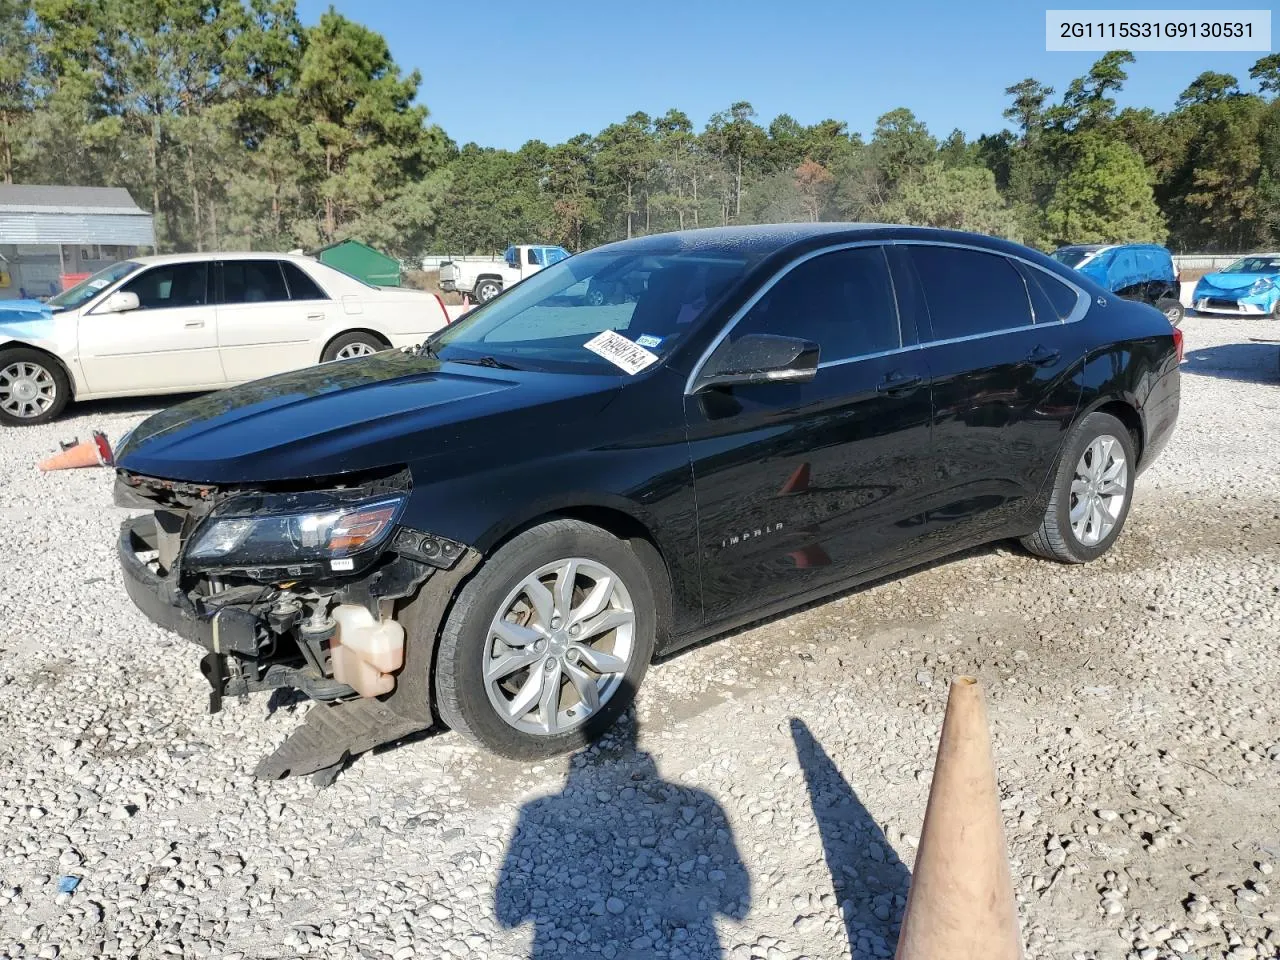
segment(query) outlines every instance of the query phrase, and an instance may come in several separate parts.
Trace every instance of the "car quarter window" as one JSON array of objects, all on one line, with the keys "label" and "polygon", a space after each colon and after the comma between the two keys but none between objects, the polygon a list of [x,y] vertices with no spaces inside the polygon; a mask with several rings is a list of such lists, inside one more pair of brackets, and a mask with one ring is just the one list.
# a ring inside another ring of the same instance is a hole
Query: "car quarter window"
[{"label": "car quarter window", "polygon": [[202,306],[208,303],[207,289],[208,262],[196,262],[165,264],[148,269],[123,285],[120,290],[137,294],[141,310]]},{"label": "car quarter window", "polygon": [[282,302],[290,299],[279,260],[229,260],[222,263],[222,292],[221,303],[228,304]]},{"label": "car quarter window", "polygon": [[736,324],[730,334],[730,342],[749,334],[771,334],[811,340],[820,346],[820,362],[833,362],[900,348],[902,344],[898,313],[883,249],[879,245],[841,250],[816,256],[797,265],[772,285]]},{"label": "car quarter window", "polygon": [[287,261],[282,261],[281,264],[287,284],[290,300],[323,300],[328,299],[327,295],[311,277],[301,268],[295,264]]},{"label": "car quarter window", "polygon": [[529,265],[542,265],[542,258],[541,251],[535,248],[529,248],[527,251],[527,261]]},{"label": "car quarter window", "polygon": [[[1021,263],[1019,267],[1028,282],[1028,289],[1031,294],[1037,323],[1066,320],[1079,304],[1080,296],[1076,289],[1056,278],[1047,272]],[[1051,312],[1042,315],[1042,304],[1046,299],[1051,306]]]}]

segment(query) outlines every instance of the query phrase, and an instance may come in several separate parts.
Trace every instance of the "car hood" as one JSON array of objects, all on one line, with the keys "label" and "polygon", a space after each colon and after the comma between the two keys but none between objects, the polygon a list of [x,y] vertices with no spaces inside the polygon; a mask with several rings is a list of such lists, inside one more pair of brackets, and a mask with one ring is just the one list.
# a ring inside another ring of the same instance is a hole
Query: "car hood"
[{"label": "car hood", "polygon": [[53,326],[53,312],[48,305],[37,300],[24,299],[0,301],[0,342],[10,339],[26,340],[28,341],[47,338]]},{"label": "car hood", "polygon": [[1208,274],[1201,278],[1200,283],[1227,291],[1247,290],[1256,282],[1262,278],[1276,282],[1279,276],[1275,274],[1245,273],[1218,273],[1214,274]]},{"label": "car hood", "polygon": [[501,439],[504,418],[555,404],[558,421],[595,415],[618,388],[616,378],[511,371],[450,363],[397,350],[373,356],[309,367],[194,398],[148,418],[127,436],[116,452],[116,467],[156,478],[222,485],[335,476],[450,455]]}]

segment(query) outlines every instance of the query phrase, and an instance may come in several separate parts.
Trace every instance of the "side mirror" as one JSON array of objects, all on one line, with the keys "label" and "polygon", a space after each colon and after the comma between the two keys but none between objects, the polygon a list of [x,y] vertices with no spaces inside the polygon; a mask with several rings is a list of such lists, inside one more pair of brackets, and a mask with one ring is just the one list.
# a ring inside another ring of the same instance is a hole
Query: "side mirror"
[{"label": "side mirror", "polygon": [[816,343],[801,339],[765,334],[751,334],[716,352],[703,370],[695,386],[695,392],[715,387],[783,382],[805,382],[813,380],[818,369],[820,349]]},{"label": "side mirror", "polygon": [[137,293],[117,290],[111,294],[98,306],[94,312],[104,314],[121,313],[139,309],[140,303]]}]

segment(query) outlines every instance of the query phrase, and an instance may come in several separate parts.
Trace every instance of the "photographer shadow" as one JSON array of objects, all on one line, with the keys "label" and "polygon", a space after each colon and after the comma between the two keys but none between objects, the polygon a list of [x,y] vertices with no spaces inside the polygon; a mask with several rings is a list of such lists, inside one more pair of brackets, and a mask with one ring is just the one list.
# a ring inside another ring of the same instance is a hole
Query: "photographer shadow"
[{"label": "photographer shadow", "polygon": [[790,727],[798,759],[804,774],[813,813],[818,823],[825,859],[840,908],[852,960],[891,955],[898,938],[911,873],[898,857],[880,827],[859,800],[856,793],[802,720],[792,717]]},{"label": "photographer shadow", "polygon": [[717,958],[724,956],[714,923],[717,915],[744,920],[750,905],[750,875],[741,860],[730,825],[719,803],[706,792],[663,780],[651,755],[636,748],[637,724],[627,716],[595,747],[585,749],[571,757],[565,785],[559,793],[529,801],[522,808],[499,876],[495,898],[496,919],[507,928],[533,922],[532,959],[585,957],[627,960],[656,957]]}]

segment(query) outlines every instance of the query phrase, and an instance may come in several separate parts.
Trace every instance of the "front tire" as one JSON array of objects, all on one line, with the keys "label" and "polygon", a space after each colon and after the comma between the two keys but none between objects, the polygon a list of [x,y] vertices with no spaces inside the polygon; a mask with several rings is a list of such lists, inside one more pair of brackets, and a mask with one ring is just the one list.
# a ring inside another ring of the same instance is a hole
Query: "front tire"
[{"label": "front tire", "polygon": [[441,632],[435,674],[436,703],[441,719],[459,734],[505,757],[528,761],[580,748],[604,733],[631,702],[653,655],[657,627],[655,590],[644,564],[627,543],[585,522],[563,519],[541,524],[513,538],[488,559],[460,593]]},{"label": "front tire", "polygon": [[1044,517],[1038,530],[1021,541],[1029,551],[1043,557],[1066,563],[1084,563],[1098,558],[1112,546],[1121,532],[1130,507],[1136,471],[1135,445],[1129,431],[1121,421],[1106,413],[1096,412],[1087,416],[1078,424],[1065,445],[1056,472],[1053,489]]},{"label": "front tire", "polygon": [[0,423],[13,426],[32,426],[46,423],[58,417],[69,402],[71,390],[68,378],[58,363],[40,351],[24,347],[0,351]]}]

